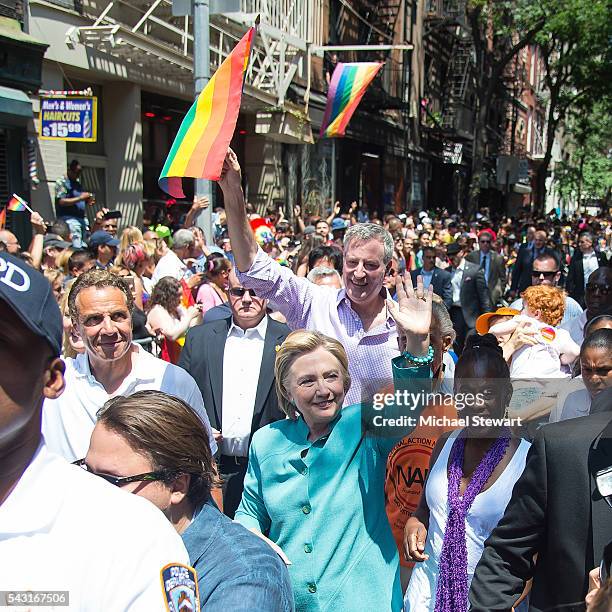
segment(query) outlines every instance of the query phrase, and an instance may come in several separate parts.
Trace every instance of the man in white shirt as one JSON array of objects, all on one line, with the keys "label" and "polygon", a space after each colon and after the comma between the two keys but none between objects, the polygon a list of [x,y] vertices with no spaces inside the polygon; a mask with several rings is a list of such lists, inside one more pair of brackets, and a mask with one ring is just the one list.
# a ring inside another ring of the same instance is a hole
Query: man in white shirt
[{"label": "man in white shirt", "polygon": [[482,314],[493,310],[491,300],[483,269],[476,265],[465,260],[464,251],[458,243],[452,243],[446,248],[452,265],[451,269],[452,305],[449,311],[457,337],[453,346],[457,355],[461,354],[468,332],[475,327],[476,319]]},{"label": "man in white shirt", "polygon": [[21,261],[5,253],[0,253],[0,361],[0,550],[0,574],[2,578],[1,605],[34,603],[42,609],[60,609],[94,612],[101,610],[167,611],[167,595],[161,573],[172,568],[186,575],[185,593],[195,604],[195,573],[188,565],[188,556],[182,541],[161,513],[144,500],[140,500],[85,472],[49,451],[39,429],[44,399],[58,399],[64,388],[63,363],[59,358],[62,341],[62,319],[50,286],[44,277]]},{"label": "man in white shirt", "polygon": [[66,391],[60,398],[46,400],[42,424],[43,434],[50,449],[72,462],[85,456],[96,420],[96,413],[110,398],[119,395],[130,395],[136,391],[152,389],[162,391],[181,398],[199,415],[209,432],[213,454],[218,451],[199,390],[194,380],[179,367],[154,357],[132,342],[131,314],[133,299],[131,292],[121,278],[107,271],[93,270],[79,277],[72,286],[69,298],[70,314],[75,331],[83,341],[86,351],[74,359],[66,358]]},{"label": "man in white shirt", "polygon": [[229,278],[229,302],[231,313],[225,318],[192,328],[188,333],[179,363],[194,377],[202,393],[213,428],[219,430],[218,439],[220,446],[219,471],[223,481],[223,511],[233,518],[241,498],[251,436],[258,428],[285,417],[279,407],[274,382],[274,363],[277,349],[290,332],[289,328],[266,315],[267,301],[241,285],[233,269]]},{"label": "man in white shirt", "polygon": [[594,245],[594,236],[589,232],[582,232],[579,236],[578,243],[578,247],[575,251],[569,265],[566,282],[566,289],[570,296],[574,298],[580,305],[585,305],[586,295],[586,285],[591,274],[601,267],[605,267],[610,265],[606,254],[595,250]]},{"label": "man in white shirt", "polygon": [[165,252],[160,258],[151,277],[153,286],[162,278],[169,275],[179,281],[189,275],[188,286],[191,288],[201,283],[203,279],[203,274],[188,275],[189,270],[184,261],[193,255],[193,250],[196,245],[196,240],[193,232],[187,229],[180,229],[175,232],[173,236],[172,249],[166,248]]}]

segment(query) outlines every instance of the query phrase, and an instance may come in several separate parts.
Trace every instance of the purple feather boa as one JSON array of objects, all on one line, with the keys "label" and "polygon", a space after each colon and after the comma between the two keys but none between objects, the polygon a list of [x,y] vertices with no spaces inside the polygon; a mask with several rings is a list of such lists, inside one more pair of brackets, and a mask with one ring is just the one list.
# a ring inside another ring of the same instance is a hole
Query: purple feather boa
[{"label": "purple feather boa", "polygon": [[510,437],[500,437],[491,446],[476,469],[462,497],[459,494],[461,479],[463,475],[463,464],[466,439],[460,435],[455,441],[452,448],[448,479],[448,515],[439,564],[439,573],[436,592],[435,612],[460,612],[468,609],[467,551],[465,521],[469,510],[475,498],[480,492],[496,467],[504,456],[510,441]]}]

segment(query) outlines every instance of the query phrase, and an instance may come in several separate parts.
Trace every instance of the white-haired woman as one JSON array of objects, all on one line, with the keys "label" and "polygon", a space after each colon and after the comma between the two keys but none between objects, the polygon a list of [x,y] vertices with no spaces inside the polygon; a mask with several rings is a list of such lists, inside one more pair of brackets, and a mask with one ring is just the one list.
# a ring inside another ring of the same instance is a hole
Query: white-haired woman
[{"label": "white-haired woman", "polygon": [[[395,443],[412,429],[410,425],[368,435],[377,423],[367,405],[354,405],[341,409],[350,381],[346,352],[339,342],[317,332],[301,330],[289,335],[278,352],[275,367],[276,382],[279,401],[289,418],[264,427],[255,433],[251,445],[243,498],[235,519],[248,527],[262,532],[281,547],[292,562],[290,570],[297,610],[393,611],[402,609],[402,592],[399,579],[398,552],[385,514],[384,481],[387,456]],[[429,340],[433,292],[424,293],[421,277],[415,291],[408,275],[403,284],[398,277],[398,303],[389,303],[389,310],[396,322],[402,355],[393,360],[395,386],[419,391],[428,386],[433,355]],[[414,418],[419,412],[410,412],[410,407],[393,406],[389,411],[396,416],[401,410]]]}]

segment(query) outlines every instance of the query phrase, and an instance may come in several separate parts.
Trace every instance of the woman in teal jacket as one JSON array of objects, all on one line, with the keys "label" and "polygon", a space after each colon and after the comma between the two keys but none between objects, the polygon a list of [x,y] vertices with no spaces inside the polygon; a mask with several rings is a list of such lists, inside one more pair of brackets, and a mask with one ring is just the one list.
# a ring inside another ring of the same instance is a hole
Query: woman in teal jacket
[{"label": "woman in teal jacket", "polygon": [[[263,533],[282,548],[292,563],[290,569],[297,611],[384,612],[402,610],[402,601],[397,550],[386,515],[384,504],[384,481],[387,456],[396,442],[414,428],[419,411],[410,406],[391,405],[382,410],[356,404],[340,410],[350,382],[346,352],[340,343],[317,332],[301,330],[289,335],[278,352],[275,367],[277,390],[280,402],[289,418],[259,429],[253,436],[243,497],[235,519],[247,527]],[[415,291],[408,275],[403,284],[398,277],[398,303],[387,303],[390,313],[396,322],[402,355],[392,361],[395,387],[415,391],[428,390],[432,352],[429,345],[432,292],[424,293],[421,276]],[[380,418],[403,415],[411,417],[400,426],[384,428]]]}]

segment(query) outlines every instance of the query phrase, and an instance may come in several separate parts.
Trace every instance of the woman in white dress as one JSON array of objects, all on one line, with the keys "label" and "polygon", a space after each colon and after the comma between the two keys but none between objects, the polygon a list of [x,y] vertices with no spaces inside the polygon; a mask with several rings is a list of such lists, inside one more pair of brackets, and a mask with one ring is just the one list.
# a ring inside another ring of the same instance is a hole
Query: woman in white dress
[{"label": "woman in white dress", "polygon": [[[442,436],[433,451],[429,473],[419,507],[405,525],[404,542],[406,559],[417,562],[404,598],[404,612],[462,612],[468,609],[468,592],[475,568],[482,554],[484,542],[501,518],[510,499],[513,487],[524,468],[529,442],[513,437],[504,418],[512,395],[508,365],[494,335],[470,337],[465,349],[455,368],[455,398],[463,396],[467,405],[458,417],[466,420],[466,427]],[[482,418],[502,420],[502,427],[481,423]],[[477,400],[467,406],[468,394],[474,394]]]}]

